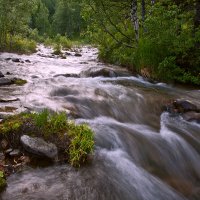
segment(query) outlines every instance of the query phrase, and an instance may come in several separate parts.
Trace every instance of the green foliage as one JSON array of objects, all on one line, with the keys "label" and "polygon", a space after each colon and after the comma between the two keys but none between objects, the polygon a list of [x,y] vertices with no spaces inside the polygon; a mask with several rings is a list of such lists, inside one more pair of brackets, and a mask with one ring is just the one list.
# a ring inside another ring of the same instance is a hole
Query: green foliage
[{"label": "green foliage", "polygon": [[[143,68],[147,68],[152,78],[167,81],[172,81],[186,83],[200,84],[200,31],[198,27],[194,27],[195,13],[198,13],[192,1],[182,2],[177,3],[171,0],[163,1],[157,1],[153,4],[146,1],[146,14],[144,19],[142,15],[141,1],[138,1],[138,11],[136,14],[139,21],[139,39],[137,42],[135,38],[134,24],[128,16],[130,16],[130,2],[99,0],[85,0],[86,3],[83,12],[84,19],[87,20],[88,26],[87,34],[92,38],[92,40],[99,44],[99,57],[105,61],[126,66],[140,73]],[[186,9],[186,5],[190,6],[190,9]]]},{"label": "green foliage", "polygon": [[5,179],[4,172],[0,170],[0,191],[1,191],[5,188],[7,184]]},{"label": "green foliage", "polygon": [[19,131],[22,125],[22,123],[20,119],[21,118],[15,117],[17,118],[10,117],[12,118],[7,119],[5,122],[0,124],[0,131],[1,133],[6,135],[7,134],[12,133],[10,132],[15,132]]},{"label": "green foliage", "polygon": [[32,17],[31,15],[30,26],[33,29],[37,29],[39,35],[50,34],[51,28],[51,26],[49,20],[49,11],[45,5],[41,0],[38,0],[37,5],[37,6],[33,12]]},{"label": "green foliage", "polygon": [[[46,109],[39,113],[24,113],[10,117],[2,122],[0,124],[0,133],[10,142],[16,143],[19,139],[20,134],[28,134],[34,136],[44,137],[48,141],[55,143],[57,141],[58,145],[61,145],[62,147],[57,147],[66,154],[71,165],[75,167],[80,167],[80,165],[86,162],[89,154],[93,152],[94,148],[94,134],[92,130],[85,124],[77,125],[73,122],[67,120],[66,112],[55,112],[51,113]],[[65,142],[64,147],[62,145],[63,141]]]},{"label": "green foliage", "polygon": [[15,81],[14,79],[14,84],[21,86],[27,83],[27,81],[22,79],[16,79]]},{"label": "green foliage", "polygon": [[62,55],[61,46],[60,44],[56,44],[54,47],[54,49],[53,53],[56,55]]},{"label": "green foliage", "polygon": [[24,53],[28,54],[31,53],[36,52],[36,42],[32,40],[24,38],[20,36],[15,36],[10,40],[9,41],[9,45],[8,45],[4,47],[4,51],[10,51],[20,53]]},{"label": "green foliage", "polygon": [[27,1],[29,2],[22,0],[14,1],[0,0],[0,46],[0,50],[5,50],[9,49],[7,47],[9,46],[11,51],[12,50],[12,46],[10,42],[12,42],[12,38],[16,35],[22,34],[25,35],[28,31],[28,23],[31,11],[31,10],[34,6],[34,1]]},{"label": "green foliage", "polygon": [[58,134],[61,132],[62,134],[65,129],[66,131],[67,125],[67,117],[65,112],[56,113],[52,113],[52,114],[46,109],[41,112],[42,113],[38,113],[32,114],[32,115],[34,122],[34,123],[37,127],[41,128],[41,130],[45,136],[47,136],[53,134]]},{"label": "green foliage", "polygon": [[79,125],[75,125],[74,123],[70,123],[69,128],[69,130],[68,134],[71,139],[71,142],[69,146],[69,160],[71,165],[75,167],[80,167],[80,164],[85,162],[87,159],[88,154],[92,153],[94,148],[94,134],[92,130],[85,124]]},{"label": "green foliage", "polygon": [[54,33],[58,33],[62,35],[62,36],[66,36],[65,35],[71,38],[74,37],[80,36],[81,32],[85,27],[85,24],[83,19],[81,15],[81,5],[79,1],[75,0],[70,1],[64,0],[58,0],[57,3],[55,11],[55,13],[53,16],[53,24],[52,22],[53,31]]}]

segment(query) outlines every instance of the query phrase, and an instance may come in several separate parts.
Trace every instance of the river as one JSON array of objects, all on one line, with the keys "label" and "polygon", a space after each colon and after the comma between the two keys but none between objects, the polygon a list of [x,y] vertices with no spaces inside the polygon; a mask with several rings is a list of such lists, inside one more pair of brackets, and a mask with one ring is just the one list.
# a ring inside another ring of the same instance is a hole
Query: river
[{"label": "river", "polygon": [[[133,75],[124,69],[99,62],[97,58],[98,50],[90,47],[83,47],[79,50],[82,56],[74,56],[75,52],[70,52],[66,59],[51,57],[52,49],[39,45],[37,53],[30,55],[19,55],[8,53],[0,53],[0,71],[4,73],[11,72],[10,76],[19,77],[29,82],[23,86],[12,85],[0,87],[0,99],[20,99],[12,102],[1,103],[1,106],[11,106],[17,108],[16,113],[27,109],[38,111],[47,108],[57,111],[65,110],[69,117],[78,123],[87,122],[95,132],[95,150],[92,163],[79,169],[75,169],[66,164],[64,165],[57,164],[53,166],[32,168],[28,167],[22,171],[11,175],[7,178],[8,185],[6,189],[1,195],[0,199],[5,200],[130,200],[200,200],[200,125],[193,122],[186,122],[180,117],[172,117],[167,113],[161,110],[162,106],[173,99],[182,98],[190,100],[199,106],[200,90],[169,85],[162,83],[151,83]],[[100,76],[96,72],[106,68],[106,77]],[[5,58],[20,58],[22,62],[17,63]]]}]

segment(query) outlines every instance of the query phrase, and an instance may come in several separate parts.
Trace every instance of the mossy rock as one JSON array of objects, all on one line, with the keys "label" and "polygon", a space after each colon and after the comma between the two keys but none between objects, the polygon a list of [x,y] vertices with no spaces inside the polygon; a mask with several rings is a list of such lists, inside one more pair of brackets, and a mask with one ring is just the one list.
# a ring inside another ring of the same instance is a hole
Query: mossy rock
[{"label": "mossy rock", "polygon": [[7,185],[5,177],[3,171],[0,171],[0,191],[4,190]]},{"label": "mossy rock", "polygon": [[21,86],[26,84],[28,82],[26,80],[20,79],[16,79],[13,81],[13,85],[14,84]]}]

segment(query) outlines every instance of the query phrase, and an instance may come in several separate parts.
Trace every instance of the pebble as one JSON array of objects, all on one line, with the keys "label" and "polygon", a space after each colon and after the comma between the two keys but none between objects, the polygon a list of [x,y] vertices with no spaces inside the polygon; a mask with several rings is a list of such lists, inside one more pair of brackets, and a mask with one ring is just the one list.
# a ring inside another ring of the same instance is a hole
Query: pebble
[{"label": "pebble", "polygon": [[13,151],[8,154],[13,157],[21,155],[20,154],[20,150],[18,149],[14,149]]}]

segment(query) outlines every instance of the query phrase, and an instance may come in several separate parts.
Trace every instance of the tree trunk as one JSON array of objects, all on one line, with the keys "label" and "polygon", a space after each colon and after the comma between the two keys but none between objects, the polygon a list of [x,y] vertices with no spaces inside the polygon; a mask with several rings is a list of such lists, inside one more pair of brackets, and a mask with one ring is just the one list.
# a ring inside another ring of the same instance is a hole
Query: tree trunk
[{"label": "tree trunk", "polygon": [[200,25],[200,0],[196,0],[196,5],[195,6],[196,12],[194,22],[195,28],[198,28]]},{"label": "tree trunk", "polygon": [[142,22],[144,23],[146,15],[146,7],[145,0],[142,0],[141,4],[142,2],[141,6],[142,4]]},{"label": "tree trunk", "polygon": [[135,32],[135,38],[137,43],[138,43],[139,37],[139,21],[137,15],[137,0],[132,0],[131,9],[131,20],[133,24]]}]

